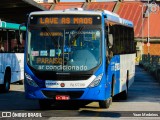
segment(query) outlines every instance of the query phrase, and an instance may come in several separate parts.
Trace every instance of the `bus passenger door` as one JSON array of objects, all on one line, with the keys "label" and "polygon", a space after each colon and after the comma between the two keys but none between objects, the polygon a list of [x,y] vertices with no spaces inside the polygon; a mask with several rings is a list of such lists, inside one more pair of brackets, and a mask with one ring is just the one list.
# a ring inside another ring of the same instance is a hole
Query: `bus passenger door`
[{"label": "bus passenger door", "polygon": [[7,30],[3,29],[1,29],[0,32],[0,84],[3,84],[4,82],[4,78],[5,68],[7,64],[7,60],[5,58],[5,54],[7,53],[5,53],[7,49]]},{"label": "bus passenger door", "polygon": [[21,69],[23,69],[23,64],[24,56],[22,48],[23,49],[24,49],[24,45],[23,47],[24,43],[23,45],[19,44],[18,39],[19,41],[19,32],[15,30],[16,31],[10,31],[9,34],[9,48],[11,61],[11,65],[12,75],[11,82],[15,82],[23,79],[24,77],[22,76],[24,76]]}]

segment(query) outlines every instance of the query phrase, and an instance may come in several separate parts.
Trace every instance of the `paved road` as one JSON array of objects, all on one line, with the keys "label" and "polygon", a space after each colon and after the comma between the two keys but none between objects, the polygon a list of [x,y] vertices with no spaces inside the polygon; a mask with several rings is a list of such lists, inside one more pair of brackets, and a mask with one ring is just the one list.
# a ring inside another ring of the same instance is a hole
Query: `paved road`
[{"label": "paved road", "polygon": [[[132,114],[141,115],[141,113],[149,114],[149,113],[156,117],[157,113],[160,118],[160,84],[156,82],[157,81],[145,71],[142,69],[138,67],[136,67],[136,72],[135,81],[134,83],[129,90],[129,95],[128,100],[114,100],[114,101],[109,109],[100,109],[97,102],[93,102],[83,107],[76,109],[74,109],[72,104],[69,104],[69,106],[65,106],[61,104],[59,107],[55,106],[50,110],[39,110],[38,101],[34,100],[29,100],[25,99],[24,94],[24,89],[23,85],[13,84],[11,86],[11,90],[9,93],[5,94],[0,93],[0,118],[1,116],[1,112],[6,111],[19,113],[30,112],[42,113],[42,118],[47,117],[59,117],[56,119],[60,119],[59,116],[66,117],[78,117],[80,120],[83,116],[83,120],[88,118],[88,117],[93,119],[96,117],[101,117],[101,119],[106,117],[110,117],[111,120],[113,116],[114,117],[121,117],[126,116],[130,117],[135,116]],[[126,117],[122,119],[127,119],[127,117]],[[143,119],[147,119],[145,118],[143,117]],[[67,118],[70,119],[72,118]],[[140,118],[135,118],[138,119]]]}]

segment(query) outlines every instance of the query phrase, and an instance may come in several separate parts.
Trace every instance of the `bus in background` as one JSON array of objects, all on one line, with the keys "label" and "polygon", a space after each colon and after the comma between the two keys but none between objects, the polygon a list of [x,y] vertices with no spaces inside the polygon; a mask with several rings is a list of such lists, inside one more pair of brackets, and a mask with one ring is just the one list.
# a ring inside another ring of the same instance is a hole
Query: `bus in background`
[{"label": "bus in background", "polygon": [[39,101],[40,108],[46,109],[54,103],[54,102],[66,100],[70,101],[83,100],[98,101],[100,108],[108,108],[112,102],[112,97],[120,93],[121,98],[126,99],[127,97],[128,89],[134,81],[135,69],[135,50],[134,37],[133,24],[132,22],[119,17],[118,15],[108,11],[88,11],[77,8],[75,9],[69,9],[61,11],[53,11],[33,12],[29,15],[28,22],[26,46],[24,61],[24,81],[26,97],[32,99],[38,99]]},{"label": "bus in background", "polygon": [[3,21],[0,21],[0,92],[8,92],[10,88],[10,83],[18,82],[21,84],[23,84],[24,76],[24,45],[23,34],[25,34],[26,27],[21,27],[21,31],[19,31],[19,28],[20,24],[11,23]]}]

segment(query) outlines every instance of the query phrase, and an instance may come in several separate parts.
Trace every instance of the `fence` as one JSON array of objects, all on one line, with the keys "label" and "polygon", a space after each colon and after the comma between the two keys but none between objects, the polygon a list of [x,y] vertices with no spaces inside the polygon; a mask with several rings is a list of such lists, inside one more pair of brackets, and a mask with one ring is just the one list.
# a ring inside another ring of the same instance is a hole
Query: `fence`
[{"label": "fence", "polygon": [[144,69],[148,71],[160,82],[160,56],[149,55],[148,53],[148,55],[144,54],[143,56],[142,54],[142,59],[139,64],[140,64],[140,67],[141,65]]}]

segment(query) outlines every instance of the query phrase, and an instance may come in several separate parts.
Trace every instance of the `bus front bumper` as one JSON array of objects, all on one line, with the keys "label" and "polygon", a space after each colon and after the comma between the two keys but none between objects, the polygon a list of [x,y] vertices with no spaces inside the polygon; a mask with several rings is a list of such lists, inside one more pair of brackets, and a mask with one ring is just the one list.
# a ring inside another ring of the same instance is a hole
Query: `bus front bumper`
[{"label": "bus front bumper", "polygon": [[62,95],[69,96],[70,100],[95,100],[93,101],[98,100],[104,100],[110,97],[109,90],[106,85],[103,85],[91,88],[55,88],[57,89],[53,88],[43,88],[35,87],[28,85],[25,84],[25,92],[26,98],[33,99],[56,99],[57,94],[58,95]]}]

